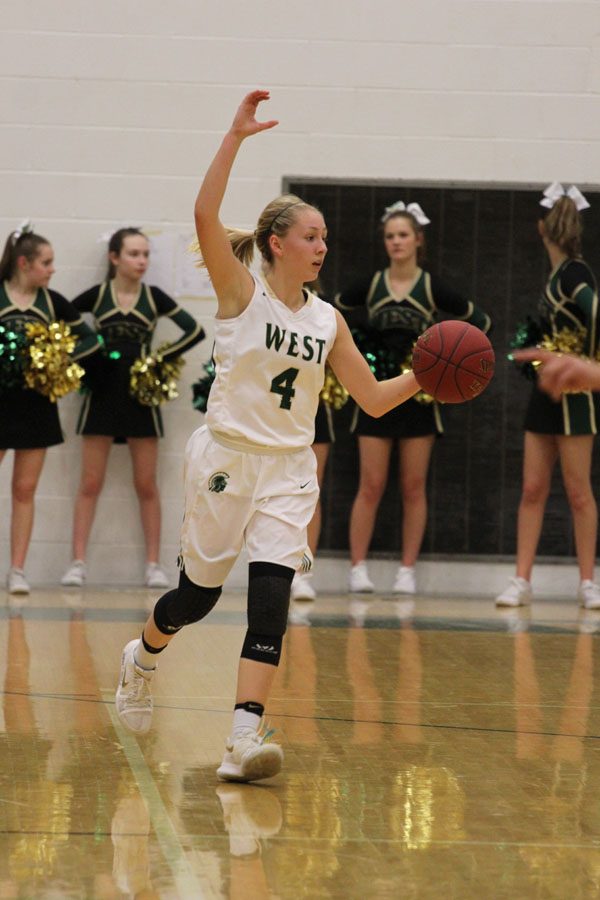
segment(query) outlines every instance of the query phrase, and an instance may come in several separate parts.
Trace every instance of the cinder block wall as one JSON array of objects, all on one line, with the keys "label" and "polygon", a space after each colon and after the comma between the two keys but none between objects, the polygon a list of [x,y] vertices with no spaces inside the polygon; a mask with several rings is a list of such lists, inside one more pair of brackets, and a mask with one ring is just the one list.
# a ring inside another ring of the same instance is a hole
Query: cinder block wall
[{"label": "cinder block wall", "polygon": [[[222,211],[226,221],[252,226],[261,208],[280,191],[283,176],[294,176],[527,183],[560,179],[590,186],[598,182],[600,51],[600,4],[592,2],[425,0],[421,2],[351,4],[327,0],[317,8],[257,0],[253,3],[193,4],[183,0],[136,2],[61,0],[57,3],[4,1],[0,38],[0,146],[1,236],[28,216],[54,244],[58,269],[52,285],[69,297],[98,280],[105,268],[99,234],[128,222],[160,230],[188,232],[198,183],[243,93],[254,86],[270,87],[273,98],[266,115],[280,119],[278,130],[248,142],[240,155]],[[56,582],[69,557],[72,503],[78,477],[79,441],[73,434],[78,400],[72,396],[60,404],[67,444],[49,451],[38,497],[37,517],[27,570],[33,582]],[[142,575],[143,548],[126,447],[114,448],[90,552],[91,580],[135,583]],[[201,420],[189,405],[189,386],[211,349],[209,340],[190,355],[180,398],[165,411],[166,436],[161,446],[160,478],[164,511],[163,559],[173,573],[181,508],[181,456],[188,434]],[[9,454],[0,468],[0,569],[8,562],[8,520],[12,458]],[[210,327],[213,303],[203,298],[185,298],[184,305]],[[360,229],[361,222],[347,222],[348,229]]]}]

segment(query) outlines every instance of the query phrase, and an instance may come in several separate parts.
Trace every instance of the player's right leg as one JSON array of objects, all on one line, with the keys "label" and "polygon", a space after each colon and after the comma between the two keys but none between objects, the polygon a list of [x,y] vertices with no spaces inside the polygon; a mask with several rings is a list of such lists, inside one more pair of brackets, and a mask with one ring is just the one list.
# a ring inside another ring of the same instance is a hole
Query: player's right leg
[{"label": "player's right leg", "polygon": [[185,512],[181,538],[181,556],[182,570],[178,587],[160,597],[146,624],[140,639],[129,642],[123,650],[120,679],[116,694],[117,712],[121,721],[131,730],[144,734],[150,727],[153,710],[151,684],[158,657],[183,626],[199,621],[207,615],[217,602],[222,586],[242,547],[244,530],[251,506],[253,473],[241,463],[241,454],[216,444],[205,427],[192,434],[186,450]]}]

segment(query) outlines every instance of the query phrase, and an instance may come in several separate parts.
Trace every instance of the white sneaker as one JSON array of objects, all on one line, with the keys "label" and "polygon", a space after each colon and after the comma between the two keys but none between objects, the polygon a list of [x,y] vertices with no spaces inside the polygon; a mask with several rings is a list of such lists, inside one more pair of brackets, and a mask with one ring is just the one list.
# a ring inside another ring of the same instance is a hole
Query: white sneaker
[{"label": "white sneaker", "polygon": [[168,577],[158,563],[152,562],[147,564],[145,575],[145,586],[149,588],[168,588],[170,584]]},{"label": "white sneaker", "polygon": [[151,681],[155,670],[146,670],[136,664],[134,658],[134,652],[139,642],[137,638],[127,644],[123,650],[119,683],[115,697],[116,708],[119,719],[129,730],[138,734],[145,734],[150,728],[152,719],[153,705],[151,690]]},{"label": "white sneaker", "polygon": [[354,593],[370,593],[374,591],[374,585],[370,579],[368,573],[366,561],[363,560],[352,567],[350,573],[348,585],[349,585],[349,592]]},{"label": "white sneaker", "polygon": [[316,598],[316,592],[312,584],[312,572],[304,574],[296,573],[291,585],[291,601],[314,601]]},{"label": "white sneaker", "polygon": [[241,737],[235,740],[230,737],[226,743],[226,750],[221,765],[217,770],[218,777],[224,781],[246,782],[269,778],[275,775],[281,770],[283,759],[283,750],[278,744],[270,742],[270,738],[273,732],[269,730],[263,731],[262,727],[256,732],[250,729]]},{"label": "white sneaker", "polygon": [[509,584],[505,590],[495,598],[495,602],[496,606],[503,606],[514,607],[529,604],[533,597],[531,583],[525,579],[518,576],[513,576],[510,580]]},{"label": "white sneaker", "polygon": [[87,575],[87,568],[85,562],[80,559],[74,559],[61,579],[61,585],[66,586],[81,587],[85,583]]},{"label": "white sneaker", "polygon": [[580,605],[587,609],[600,609],[600,586],[591,580],[583,580],[580,584],[578,592],[578,598]]},{"label": "white sneaker", "polygon": [[30,593],[30,587],[25,577],[23,569],[12,567],[9,571],[7,577],[7,590],[9,594],[17,595],[16,594],[26,595]]},{"label": "white sneaker", "polygon": [[415,594],[416,590],[415,570],[414,567],[400,566],[397,572],[394,584],[392,590],[394,593]]}]

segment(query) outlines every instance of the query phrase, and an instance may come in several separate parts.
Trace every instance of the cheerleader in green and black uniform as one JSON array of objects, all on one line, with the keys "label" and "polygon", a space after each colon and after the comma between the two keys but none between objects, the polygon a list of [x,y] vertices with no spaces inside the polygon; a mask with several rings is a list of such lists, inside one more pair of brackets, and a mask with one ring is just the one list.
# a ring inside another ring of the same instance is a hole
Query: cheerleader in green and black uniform
[{"label": "cheerleader in green and black uniform", "polygon": [[[48,447],[62,443],[63,439],[56,403],[34,390],[20,386],[0,390],[0,463],[9,448],[15,450],[12,483],[11,533],[11,566],[7,580],[7,589],[14,594],[28,594],[30,589],[23,572],[33,525],[35,493]],[[74,307],[61,295],[47,288],[55,269],[53,249],[47,240],[23,226],[8,237],[0,263],[0,324],[17,333],[24,334],[28,323],[48,325],[61,320],[68,324],[77,341],[73,359],[83,362],[98,350],[97,338]]]},{"label": "cheerleader in green and black uniform", "polygon": [[[403,513],[402,526],[402,563],[395,578],[394,592],[412,594],[416,589],[414,569],[425,531],[427,515],[426,479],[435,436],[443,432],[440,408],[430,397],[410,400],[378,419],[370,417],[357,408],[355,430],[358,436],[360,464],[360,484],[352,509],[350,524],[350,545],[352,561],[349,590],[369,593],[375,589],[367,571],[366,562],[379,504],[386,486],[393,440],[398,440]],[[424,227],[429,221],[418,204],[412,203],[407,206],[401,201],[386,209],[382,219],[385,248],[390,260],[389,267],[375,274],[370,280],[342,292],[335,300],[351,324],[365,325],[380,345],[382,353],[401,361],[409,357],[417,337],[435,322],[440,311],[453,318],[464,320],[487,332],[491,323],[488,315],[418,266],[424,254]]]},{"label": "cheerleader in green and black uniform", "polygon": [[112,442],[127,442],[132,458],[134,484],[138,497],[146,547],[147,564],[145,578],[146,586],[156,588],[168,586],[168,579],[159,564],[160,524],[160,502],[156,480],[158,440],[163,434],[161,414],[156,407],[143,405],[130,396],[130,367],[136,359],[148,353],[158,319],[162,316],[169,318],[181,329],[182,335],[163,352],[163,359],[168,360],[181,355],[204,338],[204,332],[199,323],[160,289],[146,285],[142,280],[149,263],[149,241],[137,228],[122,228],[113,234],[109,242],[109,268],[107,280],[76,297],[72,304],[81,312],[92,313],[104,346],[106,359],[101,380],[97,378],[83,404],[77,428],[78,433],[83,435],[82,468],[80,484],[75,504],[73,536],[73,561],[60,582],[67,586],[82,586],[86,577],[85,557],[98,499],[103,483]]},{"label": "cheerleader in green and black uniform", "polygon": [[[516,575],[496,600],[498,606],[520,606],[532,599],[531,574],[542,527],[545,508],[555,464],[559,459],[565,489],[573,517],[576,549],[580,575],[579,600],[586,608],[600,608],[600,588],[594,582],[597,524],[597,510],[591,484],[591,463],[594,435],[598,432],[599,410],[597,398],[589,391],[563,394],[557,402],[534,385],[526,416],[522,492],[518,516]],[[547,188],[541,203],[544,213],[538,224],[539,232],[547,252],[552,270],[540,303],[540,326],[551,348],[594,359],[598,349],[598,292],[594,275],[581,257],[581,211],[590,205],[574,185],[565,192],[560,184],[554,183]]]}]

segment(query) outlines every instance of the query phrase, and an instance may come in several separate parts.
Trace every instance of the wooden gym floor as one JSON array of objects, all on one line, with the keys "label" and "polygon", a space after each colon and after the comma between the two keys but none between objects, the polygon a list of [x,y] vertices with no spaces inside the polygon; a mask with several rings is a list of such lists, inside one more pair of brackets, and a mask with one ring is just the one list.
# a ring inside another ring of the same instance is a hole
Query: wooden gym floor
[{"label": "wooden gym floor", "polygon": [[570,898],[600,897],[600,682],[597,655],[600,613],[581,612],[573,600],[538,602],[531,611],[496,611],[489,598],[416,598],[416,603],[379,596],[372,601],[333,595],[292,609],[285,654],[268,713],[286,753],[283,773],[261,785],[220,785],[215,774],[230,723],[236,663],[245,627],[243,595],[227,594],[204,623],[185,629],[161,659],[155,685],[156,719],[149,735],[137,739],[119,726],[112,703],[122,646],[138,633],[157,594],[145,590],[83,591],[38,590],[23,604],[7,596],[0,607],[2,709],[0,715],[0,898],[281,898],[458,898]]}]

